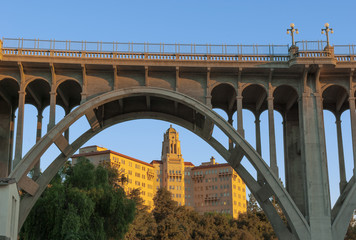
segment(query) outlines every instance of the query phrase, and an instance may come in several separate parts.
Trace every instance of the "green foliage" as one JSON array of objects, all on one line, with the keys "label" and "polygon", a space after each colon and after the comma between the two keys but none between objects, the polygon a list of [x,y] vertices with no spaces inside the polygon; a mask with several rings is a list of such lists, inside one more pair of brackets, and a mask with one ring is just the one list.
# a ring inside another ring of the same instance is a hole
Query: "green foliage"
[{"label": "green foliage", "polygon": [[[144,240],[142,239],[157,240],[169,240],[167,239],[180,240],[192,239],[201,240],[214,240],[218,239],[231,240],[243,240],[276,239],[273,232],[272,228],[261,214],[261,218],[257,216],[257,210],[250,215],[246,214],[241,216],[238,220],[234,219],[229,215],[214,213],[207,213],[203,215],[199,214],[192,209],[184,206],[177,206],[176,202],[172,200],[171,193],[167,190],[161,187],[157,192],[154,198],[155,207],[151,213],[144,211],[139,211],[125,238],[125,239]],[[139,197],[133,197],[139,201]]]},{"label": "green foliage", "polygon": [[113,185],[114,179],[119,177],[115,170],[106,168],[102,166],[96,168],[86,159],[79,159],[77,164],[74,166],[67,164],[61,170],[53,179],[48,187],[39,199],[35,205],[21,230],[20,239],[32,240],[45,239],[72,240],[122,239],[134,217],[135,209],[135,201],[126,198],[123,189]]}]

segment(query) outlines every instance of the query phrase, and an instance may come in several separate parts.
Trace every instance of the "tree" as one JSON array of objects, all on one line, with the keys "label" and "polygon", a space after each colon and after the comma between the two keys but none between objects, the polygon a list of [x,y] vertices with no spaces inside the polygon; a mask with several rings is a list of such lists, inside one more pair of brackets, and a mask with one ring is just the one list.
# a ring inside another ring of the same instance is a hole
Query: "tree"
[{"label": "tree", "polygon": [[96,168],[86,159],[78,159],[78,163],[73,166],[67,164],[54,178],[35,205],[23,226],[20,235],[20,239],[32,240],[33,239],[72,239],[122,239],[134,217],[135,209],[135,201],[127,199],[123,189],[112,184],[118,176],[114,170],[99,166]]},{"label": "tree", "polygon": [[134,220],[130,226],[128,231],[125,236],[125,240],[146,240],[144,239],[151,240],[155,238],[157,227],[153,214],[149,212],[149,208],[145,205],[143,200],[140,195],[140,189],[138,188],[132,190],[127,197],[135,201],[136,205],[136,215]]}]

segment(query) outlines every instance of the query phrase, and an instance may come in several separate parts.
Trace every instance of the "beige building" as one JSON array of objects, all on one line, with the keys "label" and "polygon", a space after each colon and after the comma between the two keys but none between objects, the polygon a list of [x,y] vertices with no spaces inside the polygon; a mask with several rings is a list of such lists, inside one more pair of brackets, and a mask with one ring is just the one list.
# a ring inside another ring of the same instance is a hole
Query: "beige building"
[{"label": "beige building", "polygon": [[94,165],[98,165],[102,163],[110,163],[111,166],[116,168],[127,177],[127,183],[123,185],[124,189],[127,193],[136,188],[141,188],[141,196],[145,204],[151,208],[153,207],[153,197],[155,193],[156,189],[156,177],[153,165],[147,163],[139,160],[116,152],[102,147],[96,146],[89,146],[80,149],[78,154],[72,156],[73,163],[74,165],[79,157],[84,157],[89,159]]},{"label": "beige building", "polygon": [[159,187],[164,187],[172,193],[173,200],[177,201],[179,206],[185,205],[193,208],[200,213],[209,212],[216,212],[229,214],[237,219],[239,213],[246,212],[246,196],[245,185],[241,179],[229,164],[218,164],[212,156],[210,162],[203,163],[199,166],[195,166],[190,162],[184,162],[181,152],[179,133],[171,126],[163,136],[161,160],[153,160],[150,164],[139,160],[101,147],[93,146],[81,148],[79,154],[71,156],[74,164],[77,158],[82,156],[87,158],[96,165],[106,162],[117,168],[128,177],[128,183],[123,186],[127,193],[136,188],[141,188],[141,195],[146,204],[152,209],[153,205],[153,198],[156,191]]},{"label": "beige building", "polygon": [[214,158],[212,157],[210,161],[199,166],[187,168],[186,175],[191,177],[186,179],[186,189],[189,189],[189,194],[186,194],[186,201],[188,206],[194,206],[195,210],[202,213],[207,212],[216,212],[230,214],[236,219],[240,213],[246,212],[246,193],[245,184],[228,163],[220,164],[216,163]]}]

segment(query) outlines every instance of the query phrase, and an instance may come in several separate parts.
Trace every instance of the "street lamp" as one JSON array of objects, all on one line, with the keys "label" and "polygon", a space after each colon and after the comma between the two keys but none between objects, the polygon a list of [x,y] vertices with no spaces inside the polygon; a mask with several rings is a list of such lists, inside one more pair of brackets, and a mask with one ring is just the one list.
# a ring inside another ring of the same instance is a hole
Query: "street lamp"
[{"label": "street lamp", "polygon": [[287,34],[291,33],[292,41],[292,46],[295,46],[294,36],[294,32],[296,32],[297,35],[299,33],[298,29],[295,29],[294,26],[295,26],[292,22],[290,25],[291,28],[289,29],[287,29]]},{"label": "street lamp", "polygon": [[329,47],[329,30],[332,35],[333,33],[333,29],[331,28],[329,28],[329,24],[327,23],[325,23],[325,29],[321,29],[321,33],[324,34],[325,32],[327,39],[327,47]]}]

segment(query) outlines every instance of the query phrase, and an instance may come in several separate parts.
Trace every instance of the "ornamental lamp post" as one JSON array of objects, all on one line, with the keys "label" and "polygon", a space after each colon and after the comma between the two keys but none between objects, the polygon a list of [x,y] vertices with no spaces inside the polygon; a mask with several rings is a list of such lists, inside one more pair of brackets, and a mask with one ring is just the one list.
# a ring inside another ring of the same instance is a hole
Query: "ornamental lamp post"
[{"label": "ornamental lamp post", "polygon": [[291,34],[292,40],[292,47],[295,46],[294,35],[294,31],[297,35],[299,33],[298,29],[294,28],[295,26],[292,22],[290,25],[291,28],[289,29],[287,29],[287,34]]},{"label": "ornamental lamp post", "polygon": [[327,42],[327,47],[331,46],[329,44],[329,30],[332,35],[333,33],[333,29],[331,28],[329,28],[329,24],[327,23],[326,22],[324,26],[326,27],[323,29],[321,29],[321,33],[324,34],[324,33],[326,34]]}]

